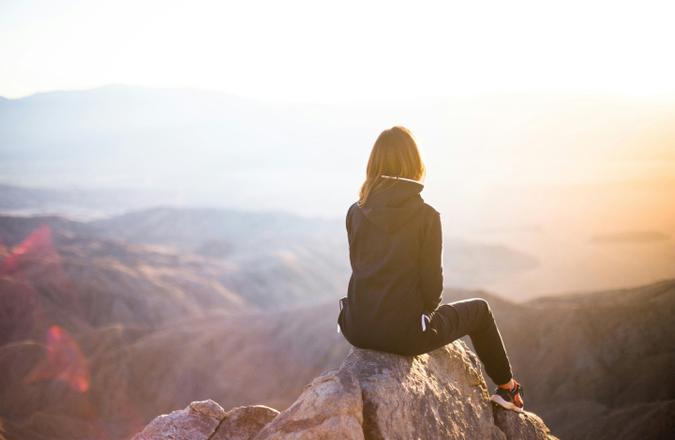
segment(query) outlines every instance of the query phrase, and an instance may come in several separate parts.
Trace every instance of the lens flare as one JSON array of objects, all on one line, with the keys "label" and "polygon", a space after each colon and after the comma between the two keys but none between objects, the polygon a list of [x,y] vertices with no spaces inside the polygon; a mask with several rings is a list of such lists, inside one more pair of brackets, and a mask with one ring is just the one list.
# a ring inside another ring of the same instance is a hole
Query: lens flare
[{"label": "lens flare", "polygon": [[22,264],[35,260],[47,261],[54,260],[58,264],[58,256],[53,245],[52,232],[49,225],[43,224],[36,228],[19,244],[10,249],[0,263],[0,275],[12,274],[21,268]]},{"label": "lens flare", "polygon": [[90,375],[87,361],[79,346],[72,336],[64,329],[56,324],[48,328],[46,339],[46,355],[24,379],[24,383],[32,383],[43,380],[57,380],[65,382],[72,390],[79,392],[87,392],[90,385]]}]

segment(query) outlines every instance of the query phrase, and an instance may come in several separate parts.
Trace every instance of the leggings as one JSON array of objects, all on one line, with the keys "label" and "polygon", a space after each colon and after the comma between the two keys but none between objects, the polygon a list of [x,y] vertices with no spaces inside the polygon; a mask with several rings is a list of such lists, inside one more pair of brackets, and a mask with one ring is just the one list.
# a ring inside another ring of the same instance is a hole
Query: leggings
[{"label": "leggings", "polygon": [[487,374],[496,385],[506,384],[513,377],[510,364],[501,335],[496,325],[490,306],[486,300],[478,298],[474,298],[440,305],[431,315],[430,327],[436,330],[437,336],[433,338],[433,342],[428,351],[438,348],[462,337],[468,335],[478,356],[484,365]]}]

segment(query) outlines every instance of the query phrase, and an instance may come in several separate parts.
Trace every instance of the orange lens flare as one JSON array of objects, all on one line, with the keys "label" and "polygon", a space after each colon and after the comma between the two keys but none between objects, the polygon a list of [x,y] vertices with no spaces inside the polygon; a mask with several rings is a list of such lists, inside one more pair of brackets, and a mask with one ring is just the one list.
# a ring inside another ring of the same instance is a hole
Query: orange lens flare
[{"label": "orange lens flare", "polygon": [[52,325],[47,332],[46,343],[46,355],[24,379],[25,384],[43,380],[57,380],[65,382],[73,390],[79,392],[87,392],[90,385],[90,376],[87,361],[75,339],[64,329],[57,325]]}]

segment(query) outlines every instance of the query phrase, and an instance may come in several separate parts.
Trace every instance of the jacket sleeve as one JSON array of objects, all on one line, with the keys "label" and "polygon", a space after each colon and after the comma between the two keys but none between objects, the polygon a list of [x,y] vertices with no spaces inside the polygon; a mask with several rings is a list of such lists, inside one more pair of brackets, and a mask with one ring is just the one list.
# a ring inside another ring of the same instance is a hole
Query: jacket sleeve
[{"label": "jacket sleeve", "polygon": [[352,204],[347,211],[345,222],[347,233],[348,242],[351,243],[351,222],[352,210],[354,209],[355,205],[356,204]]},{"label": "jacket sleeve", "polygon": [[442,257],[442,231],[440,218],[440,214],[434,210],[427,224],[424,232],[421,246],[420,263],[421,289],[424,305],[424,312],[429,313],[436,309],[442,300],[443,282]]}]

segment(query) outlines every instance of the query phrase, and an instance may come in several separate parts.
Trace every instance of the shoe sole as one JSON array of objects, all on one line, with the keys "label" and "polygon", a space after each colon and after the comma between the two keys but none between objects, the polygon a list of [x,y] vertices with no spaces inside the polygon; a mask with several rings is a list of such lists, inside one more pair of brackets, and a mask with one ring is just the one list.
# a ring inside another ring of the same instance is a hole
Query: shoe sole
[{"label": "shoe sole", "polygon": [[515,411],[516,412],[523,412],[523,408],[519,407],[513,403],[507,401],[500,396],[496,394],[490,397],[490,400],[495,403],[506,409]]}]

